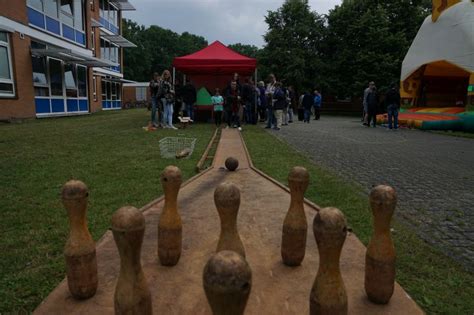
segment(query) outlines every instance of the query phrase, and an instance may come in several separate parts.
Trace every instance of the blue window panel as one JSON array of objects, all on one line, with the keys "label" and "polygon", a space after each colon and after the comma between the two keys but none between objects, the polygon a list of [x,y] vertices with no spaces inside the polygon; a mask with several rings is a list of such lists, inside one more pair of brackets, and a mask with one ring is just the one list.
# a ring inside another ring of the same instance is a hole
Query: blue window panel
[{"label": "blue window panel", "polygon": [[99,21],[101,25],[102,23],[102,26],[104,26],[106,21],[103,17],[100,17]]},{"label": "blue window panel", "polygon": [[117,104],[117,108],[121,108],[121,101],[117,101],[116,104]]},{"label": "blue window panel", "polygon": [[79,100],[79,111],[88,111],[88,101],[86,100]]},{"label": "blue window panel", "polygon": [[113,108],[118,108],[119,105],[117,101],[113,101]]},{"label": "blue window panel", "polygon": [[62,99],[52,99],[51,102],[52,112],[54,113],[65,112],[64,107],[64,100]]},{"label": "blue window panel", "polygon": [[108,106],[108,102],[107,101],[103,101],[102,104],[103,109],[109,108],[106,106]]},{"label": "blue window panel", "polygon": [[110,29],[110,23],[108,21],[104,20],[103,22],[105,22],[103,24],[106,29]]},{"label": "blue window panel", "polygon": [[76,42],[80,44],[85,45],[85,34],[81,32],[76,30],[75,33],[75,38]]},{"label": "blue window panel", "polygon": [[111,25],[111,31],[115,34],[119,34],[119,30],[118,27],[117,27],[113,25]]},{"label": "blue window panel", "polygon": [[62,24],[63,30],[63,37],[64,37],[73,41],[75,41],[75,34],[74,29],[64,24]]},{"label": "blue window panel", "polygon": [[78,110],[78,100],[76,99],[67,99],[67,111],[70,112],[77,112]]},{"label": "blue window panel", "polygon": [[38,114],[50,113],[50,100],[48,99],[43,99],[35,98],[35,102],[36,112]]},{"label": "blue window panel", "polygon": [[47,16],[46,17],[46,29],[49,31],[58,35],[60,35],[60,22]]},{"label": "blue window panel", "polygon": [[28,8],[28,15],[29,23],[30,23],[41,28],[45,29],[45,25],[44,16],[43,14],[29,7]]}]

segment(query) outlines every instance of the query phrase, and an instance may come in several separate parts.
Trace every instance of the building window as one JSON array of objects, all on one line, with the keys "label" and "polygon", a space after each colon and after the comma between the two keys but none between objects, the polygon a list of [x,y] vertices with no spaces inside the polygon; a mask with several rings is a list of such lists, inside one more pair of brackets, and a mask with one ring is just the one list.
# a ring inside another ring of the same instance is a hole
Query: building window
[{"label": "building window", "polygon": [[58,0],[44,0],[44,11],[47,15],[56,19],[58,18]]},{"label": "building window", "polygon": [[147,87],[136,87],[136,101],[146,101],[147,91]]},{"label": "building window", "polygon": [[87,68],[83,66],[79,66],[78,64],[77,69],[77,73],[78,81],[77,79],[78,85],[78,91],[79,97],[87,97]]},{"label": "building window", "polygon": [[66,91],[66,96],[69,97],[76,98],[78,95],[77,87],[76,72],[75,65],[71,64],[65,64],[64,67],[64,72]]},{"label": "building window", "polygon": [[13,74],[12,67],[11,58],[11,54],[9,42],[9,35],[4,32],[0,32],[0,96],[6,96],[11,97],[15,95],[14,88]]},{"label": "building window", "polygon": [[93,100],[96,101],[97,101],[97,80],[96,76],[93,76]]},{"label": "building window", "polygon": [[54,59],[49,58],[49,63],[50,81],[51,91],[51,95],[54,96],[63,96],[63,87],[62,70],[61,61]]},{"label": "building window", "polygon": [[43,1],[41,0],[28,0],[27,2],[28,6],[29,6],[42,12],[43,10]]},{"label": "building window", "polygon": [[33,81],[35,92],[35,96],[49,96],[49,84],[47,78],[46,57],[40,57],[32,56],[33,79]]}]

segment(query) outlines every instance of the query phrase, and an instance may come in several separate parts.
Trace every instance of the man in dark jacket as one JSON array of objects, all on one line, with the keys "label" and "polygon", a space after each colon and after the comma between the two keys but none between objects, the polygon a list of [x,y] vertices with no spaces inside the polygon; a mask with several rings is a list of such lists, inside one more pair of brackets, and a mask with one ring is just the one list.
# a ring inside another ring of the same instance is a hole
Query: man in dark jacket
[{"label": "man in dark jacket", "polygon": [[310,93],[306,91],[304,94],[302,101],[302,106],[304,109],[304,122],[306,123],[310,123],[311,111],[312,106],[313,108],[314,101],[313,97]]},{"label": "man in dark jacket", "polygon": [[[391,131],[392,128],[397,131],[398,127],[398,113],[400,106],[400,96],[399,92],[397,88],[397,84],[392,84],[390,89],[387,93],[386,95],[385,102],[387,107],[388,119],[388,126]],[[393,121],[393,126],[392,123],[392,119]]]},{"label": "man in dark jacket", "polygon": [[192,85],[189,79],[186,79],[186,84],[182,87],[181,92],[181,96],[182,100],[185,104],[185,114],[186,116],[191,118],[191,120],[194,120],[194,105],[197,99],[197,95],[195,87]]},{"label": "man in dark jacket", "polygon": [[280,130],[282,125],[283,113],[283,109],[287,106],[286,95],[284,91],[280,82],[276,82],[275,87],[275,93],[274,91],[273,98],[274,102],[273,109],[275,113],[276,121],[276,126],[275,130]]}]

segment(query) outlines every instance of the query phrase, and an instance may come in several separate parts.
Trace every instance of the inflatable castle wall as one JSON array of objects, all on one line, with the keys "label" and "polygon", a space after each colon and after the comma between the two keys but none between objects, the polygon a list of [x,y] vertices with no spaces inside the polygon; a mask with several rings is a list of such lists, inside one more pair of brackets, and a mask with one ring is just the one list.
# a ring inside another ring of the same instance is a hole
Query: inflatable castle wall
[{"label": "inflatable castle wall", "polygon": [[401,79],[401,94],[405,104],[421,107],[463,107],[469,104],[474,105],[474,0],[433,0],[432,15],[426,18],[411,46],[402,64]]}]

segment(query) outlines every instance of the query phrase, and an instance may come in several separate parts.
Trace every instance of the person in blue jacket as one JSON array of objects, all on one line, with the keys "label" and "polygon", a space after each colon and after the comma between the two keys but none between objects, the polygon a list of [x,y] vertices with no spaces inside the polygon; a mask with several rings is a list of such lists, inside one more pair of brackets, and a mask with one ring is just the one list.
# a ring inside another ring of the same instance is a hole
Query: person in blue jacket
[{"label": "person in blue jacket", "polygon": [[314,103],[313,105],[314,109],[314,113],[315,117],[314,120],[319,120],[320,118],[320,113],[322,102],[322,96],[318,90],[314,90]]}]

